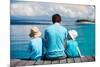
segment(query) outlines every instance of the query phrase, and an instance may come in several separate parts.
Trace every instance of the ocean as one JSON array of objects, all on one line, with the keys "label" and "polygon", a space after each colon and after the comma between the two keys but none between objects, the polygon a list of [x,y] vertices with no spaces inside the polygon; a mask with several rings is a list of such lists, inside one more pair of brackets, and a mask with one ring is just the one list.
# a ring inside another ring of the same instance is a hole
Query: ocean
[{"label": "ocean", "polygon": [[[36,24],[11,24],[10,31],[10,55],[11,59],[18,59],[16,58],[21,59],[29,58],[29,52],[28,47],[29,41],[32,39],[29,37],[30,29],[34,26],[40,27],[38,28],[40,29],[42,33],[42,37],[44,36],[43,34],[45,29],[51,24],[44,24],[46,23],[41,24],[43,23],[39,24],[38,23]],[[95,56],[95,24],[80,24],[82,23],[77,24],[76,22],[67,22],[67,24],[63,24],[63,26],[69,30],[73,29],[77,30],[78,34],[78,36],[76,40],[77,40],[78,44],[78,45],[83,56]],[[70,23],[75,23],[73,24]]]}]

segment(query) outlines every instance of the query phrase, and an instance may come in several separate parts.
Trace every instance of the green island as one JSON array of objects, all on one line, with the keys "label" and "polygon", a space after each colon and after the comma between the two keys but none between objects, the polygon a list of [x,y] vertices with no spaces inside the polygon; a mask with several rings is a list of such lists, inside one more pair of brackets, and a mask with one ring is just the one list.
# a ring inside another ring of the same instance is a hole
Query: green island
[{"label": "green island", "polygon": [[95,20],[85,19],[77,19],[76,22],[81,22],[79,23],[83,22],[81,23],[88,22],[95,23]]}]

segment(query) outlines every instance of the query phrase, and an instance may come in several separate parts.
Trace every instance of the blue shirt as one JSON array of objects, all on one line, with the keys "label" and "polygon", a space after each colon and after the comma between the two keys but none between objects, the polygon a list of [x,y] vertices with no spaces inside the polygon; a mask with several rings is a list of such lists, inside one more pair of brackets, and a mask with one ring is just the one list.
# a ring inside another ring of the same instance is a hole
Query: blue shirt
[{"label": "blue shirt", "polygon": [[30,41],[29,48],[29,49],[31,53],[30,58],[34,60],[42,56],[42,39],[38,37],[39,38],[34,38]]},{"label": "blue shirt", "polygon": [[54,24],[50,26],[45,30],[45,33],[46,45],[45,44],[46,48],[46,56],[49,57],[54,57],[65,56],[64,49],[64,40],[67,36],[67,32],[66,28],[65,28],[59,24],[60,25],[56,24]]},{"label": "blue shirt", "polygon": [[69,57],[78,57],[79,55],[78,50],[77,49],[78,45],[77,41],[72,40],[68,40],[67,42],[67,46],[65,50],[65,52],[68,58]]}]

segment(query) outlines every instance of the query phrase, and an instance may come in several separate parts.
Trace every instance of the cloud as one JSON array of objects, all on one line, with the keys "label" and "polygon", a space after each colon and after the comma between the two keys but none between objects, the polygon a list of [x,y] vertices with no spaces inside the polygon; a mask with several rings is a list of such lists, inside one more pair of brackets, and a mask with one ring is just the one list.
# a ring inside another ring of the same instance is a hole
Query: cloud
[{"label": "cloud", "polygon": [[64,4],[60,4],[56,3],[58,4],[52,3],[44,3],[38,2],[40,3],[36,2],[14,2],[16,3],[11,3],[11,16],[30,16],[34,17],[39,16],[50,16],[56,13],[58,13],[63,16],[65,17],[76,18],[74,17],[79,17],[88,18],[86,17],[90,18],[94,18],[95,14],[95,8],[93,6],[83,5],[74,5]]}]

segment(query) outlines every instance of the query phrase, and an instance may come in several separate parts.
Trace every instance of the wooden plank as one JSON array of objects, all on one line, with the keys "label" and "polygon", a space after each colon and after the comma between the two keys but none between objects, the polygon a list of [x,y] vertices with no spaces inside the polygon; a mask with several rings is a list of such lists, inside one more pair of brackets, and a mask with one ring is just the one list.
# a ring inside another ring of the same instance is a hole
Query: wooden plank
[{"label": "wooden plank", "polygon": [[60,64],[62,64],[67,63],[67,59],[62,59],[64,60],[60,60]]},{"label": "wooden plank", "polygon": [[81,62],[88,62],[88,61],[87,57],[81,57],[80,60],[81,58]]},{"label": "wooden plank", "polygon": [[27,61],[25,65],[26,66],[30,66],[34,65],[35,61]]},{"label": "wooden plank", "polygon": [[81,61],[81,59],[79,58],[74,58],[75,63],[80,63]]},{"label": "wooden plank", "polygon": [[43,61],[41,60],[37,61],[36,61],[34,65],[42,65],[43,63]]},{"label": "wooden plank", "polygon": [[61,63],[59,64],[68,63],[73,63],[86,62],[90,62],[95,61],[95,57],[94,57],[90,56],[92,57],[88,57],[74,58],[68,58],[61,60],[51,60],[53,61],[49,60],[47,60],[41,61],[43,60],[38,61],[34,61],[28,60],[27,61],[25,60],[11,59],[10,64],[11,67],[22,66],[29,66],[36,65],[40,65],[45,64],[43,65],[48,64],[57,64]]},{"label": "wooden plank", "polygon": [[28,62],[24,60],[19,61],[16,65],[17,66],[23,66]]},{"label": "wooden plank", "polygon": [[93,57],[87,57],[89,63],[90,62],[95,61],[95,58]]},{"label": "wooden plank", "polygon": [[95,56],[92,56],[92,57],[94,60],[95,62]]},{"label": "wooden plank", "polygon": [[51,61],[49,60],[45,60],[43,64],[46,65],[47,64],[51,64]]},{"label": "wooden plank", "polygon": [[67,62],[70,63],[74,63],[75,62],[73,58],[67,58]]},{"label": "wooden plank", "polygon": [[18,59],[12,59],[14,60],[10,60],[10,67],[15,67],[17,63],[19,63],[20,60]]},{"label": "wooden plank", "polygon": [[50,62],[53,64],[59,64],[60,62],[60,60],[54,60]]}]

